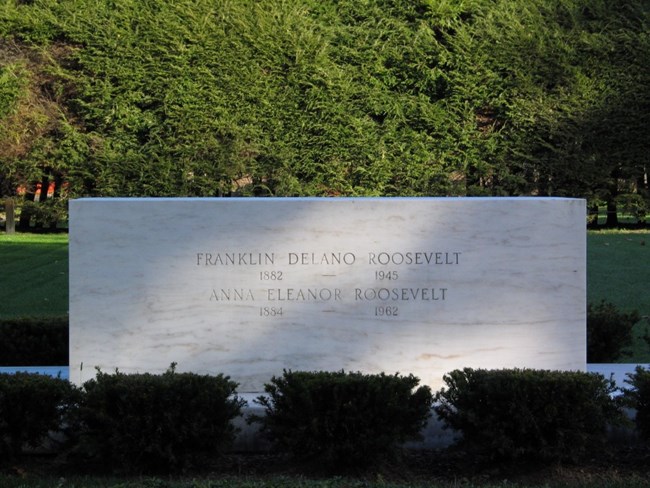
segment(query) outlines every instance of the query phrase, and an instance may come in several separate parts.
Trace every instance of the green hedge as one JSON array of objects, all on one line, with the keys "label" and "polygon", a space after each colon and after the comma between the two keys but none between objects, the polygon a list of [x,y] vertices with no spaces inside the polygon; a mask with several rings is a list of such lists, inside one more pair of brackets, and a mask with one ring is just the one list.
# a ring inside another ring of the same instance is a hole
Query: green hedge
[{"label": "green hedge", "polygon": [[[524,369],[485,370],[465,368],[444,375],[445,386],[435,396],[413,376],[335,372],[286,372],[265,385],[266,394],[255,401],[264,407],[265,415],[253,417],[276,447],[302,461],[310,461],[327,468],[355,468],[375,464],[396,451],[403,442],[418,438],[433,407],[442,421],[462,434],[461,443],[469,456],[490,461],[575,460],[605,445],[607,428],[623,420],[620,399],[611,397],[616,390],[614,382],[596,374]],[[94,471],[127,472],[179,472],[188,468],[203,466],[231,446],[236,430],[231,421],[240,414],[245,402],[236,396],[236,384],[224,375],[204,376],[191,373],[176,373],[174,364],[164,375],[99,373],[79,389],[62,379],[28,373],[0,374],[0,462],[14,459],[27,446],[39,446],[51,431],[65,430],[70,444],[67,461]],[[637,409],[636,425],[642,438],[650,438],[650,372],[640,367],[627,379],[632,388],[624,391],[627,404]]]},{"label": "green hedge", "polygon": [[0,70],[0,150],[2,180],[9,189],[50,176],[65,181],[67,196],[209,196],[230,195],[319,196],[524,195],[577,196],[616,203],[611,184],[619,180],[621,189],[638,187],[638,195],[649,189],[637,181],[647,165],[647,132],[650,102],[649,36],[650,9],[643,0],[610,1],[572,0],[330,0],[198,1],[76,0],[71,2],[19,0],[2,2],[0,29],[2,66]]},{"label": "green hedge", "polygon": [[462,435],[461,444],[472,452],[493,460],[550,460],[577,459],[588,451],[605,444],[607,426],[622,419],[621,407],[610,395],[615,391],[614,382],[596,374],[522,369],[487,370],[466,368],[462,370],[455,370],[443,377],[447,386],[437,393],[435,409],[439,417],[450,427],[459,431]]},{"label": "green hedge", "polygon": [[69,364],[69,349],[68,316],[45,318],[0,319],[0,366],[56,366]]},{"label": "green hedge", "polygon": [[0,374],[0,463],[4,460],[10,460],[21,454],[25,446],[37,447],[46,439],[50,431],[60,431],[70,412],[76,405],[79,399],[79,390],[65,380],[43,375],[24,373]]},{"label": "green hedge", "polygon": [[285,371],[282,377],[274,377],[265,386],[266,396],[259,397],[256,401],[265,408],[266,416],[253,419],[262,423],[262,429],[279,449],[287,451],[298,459],[318,462],[327,467],[351,467],[369,464],[394,451],[399,444],[407,440],[418,438],[430,414],[432,395],[428,387],[422,386],[416,389],[419,380],[413,376],[387,375],[365,375],[360,373],[332,372],[299,372]]},{"label": "green hedge", "polygon": [[75,456],[77,461],[101,469],[122,472],[177,472],[217,455],[230,445],[236,432],[231,420],[239,415],[244,402],[235,395],[236,383],[221,375],[211,376],[188,373],[176,373],[173,366],[163,375],[108,373],[98,372],[96,378],[83,384],[83,400],[73,420],[78,435]]}]

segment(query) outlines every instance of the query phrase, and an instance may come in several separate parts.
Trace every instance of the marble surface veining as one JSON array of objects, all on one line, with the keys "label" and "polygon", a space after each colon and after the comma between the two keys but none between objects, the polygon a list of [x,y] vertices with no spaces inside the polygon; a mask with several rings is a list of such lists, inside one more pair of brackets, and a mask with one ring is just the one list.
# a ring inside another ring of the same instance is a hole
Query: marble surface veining
[{"label": "marble surface veining", "polygon": [[70,379],[78,384],[94,377],[96,366],[104,371],[163,372],[175,361],[178,370],[207,374],[225,373],[239,383],[239,392],[263,392],[263,384],[284,370],[341,370],[413,374],[435,389],[441,387],[443,374],[460,367],[491,368],[514,367],[585,370],[586,285],[585,208],[584,200],[544,198],[279,199],[79,199],[70,202]]}]

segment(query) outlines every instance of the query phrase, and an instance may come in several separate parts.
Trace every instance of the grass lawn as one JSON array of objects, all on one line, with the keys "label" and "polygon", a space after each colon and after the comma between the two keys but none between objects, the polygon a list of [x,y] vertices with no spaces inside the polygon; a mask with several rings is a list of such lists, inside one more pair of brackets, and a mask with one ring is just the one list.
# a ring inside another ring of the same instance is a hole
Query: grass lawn
[{"label": "grass lawn", "polygon": [[603,300],[609,301],[623,311],[637,310],[645,318],[636,324],[634,331],[636,336],[630,358],[623,359],[619,362],[650,363],[650,348],[641,337],[646,333],[646,328],[650,329],[650,263],[650,233],[634,231],[589,231],[587,241],[588,301],[595,304]]},{"label": "grass lawn", "polygon": [[[237,482],[221,482],[212,480],[183,482],[168,482],[157,479],[146,479],[135,481],[113,481],[98,479],[85,479],[62,481],[58,479],[46,480],[34,480],[30,481],[0,476],[0,482],[4,488],[375,488],[496,488],[500,487],[519,488],[532,487],[541,485],[524,485],[513,483],[499,483],[477,484],[464,482],[434,483],[407,484],[393,483],[369,483],[365,481],[338,480],[323,482],[292,480],[280,485],[276,480]],[[553,484],[542,484],[544,488],[563,487],[572,488],[644,488],[648,486],[647,482],[638,479],[638,482],[599,483]]]},{"label": "grass lawn", "polygon": [[639,473],[624,474],[614,471],[590,473],[576,469],[556,467],[547,475],[535,475],[528,479],[516,480],[506,478],[491,480],[469,480],[460,473],[458,479],[437,480],[433,479],[409,481],[389,480],[378,474],[369,474],[359,477],[332,477],[325,479],[314,479],[297,475],[280,475],[256,477],[239,476],[213,477],[198,477],[187,479],[172,479],[149,477],[114,478],[108,477],[40,477],[27,475],[23,477],[0,474],[0,485],[4,488],[239,488],[506,488],[530,488],[534,487],[555,488],[647,488],[650,482],[644,475]]},{"label": "grass lawn", "polygon": [[18,234],[9,235],[2,233],[0,237],[0,305],[0,318],[27,316],[48,316],[65,315],[68,311],[68,234]]},{"label": "grass lawn", "polygon": [[[53,487],[88,488],[375,488],[455,488],[479,488],[504,487],[502,483],[476,484],[465,482],[460,484],[455,482],[436,483],[428,482],[415,483],[375,482],[364,480],[337,478],[325,480],[309,480],[295,477],[264,479],[235,479],[231,478],[216,480],[169,481],[155,478],[144,478],[137,480],[122,480],[94,478],[82,478],[66,480],[61,483],[60,479],[44,480],[36,480],[29,482],[8,478],[4,479],[0,475],[0,481],[2,488],[49,488]],[[630,487],[630,485],[601,485],[616,488]],[[506,485],[512,488],[523,487],[524,485],[510,484]]]}]

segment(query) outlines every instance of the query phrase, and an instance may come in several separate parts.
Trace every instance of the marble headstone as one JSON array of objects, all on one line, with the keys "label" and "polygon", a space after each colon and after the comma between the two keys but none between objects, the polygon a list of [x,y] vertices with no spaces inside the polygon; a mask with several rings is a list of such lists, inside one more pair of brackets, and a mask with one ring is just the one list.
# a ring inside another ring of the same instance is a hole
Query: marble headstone
[{"label": "marble headstone", "polygon": [[586,366],[585,323],[586,296],[585,201],[576,199],[534,198],[168,199],[97,199],[70,201],[70,380],[78,384],[94,377],[96,366],[105,371],[162,373],[175,361],[178,370],[207,374],[224,373],[239,383],[239,392],[262,392],[264,383],[284,370],[336,370],[414,374],[435,390],[442,385],[442,375],[456,368],[526,368],[584,370]]}]

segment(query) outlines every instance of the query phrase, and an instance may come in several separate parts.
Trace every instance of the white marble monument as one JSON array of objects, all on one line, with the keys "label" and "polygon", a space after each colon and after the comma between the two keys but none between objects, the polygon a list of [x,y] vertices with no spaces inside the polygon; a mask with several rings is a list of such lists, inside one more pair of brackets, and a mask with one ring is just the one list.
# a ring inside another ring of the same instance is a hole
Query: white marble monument
[{"label": "white marble monument", "polygon": [[96,366],[107,372],[163,372],[175,361],[179,371],[229,375],[240,384],[239,392],[262,392],[264,383],[285,370],[336,370],[414,374],[435,390],[441,386],[443,374],[459,367],[493,368],[514,367],[579,370],[586,368],[585,323],[586,306],[585,201],[572,199],[539,198],[165,199],[97,199],[70,201],[70,380],[79,384],[94,377]]}]

